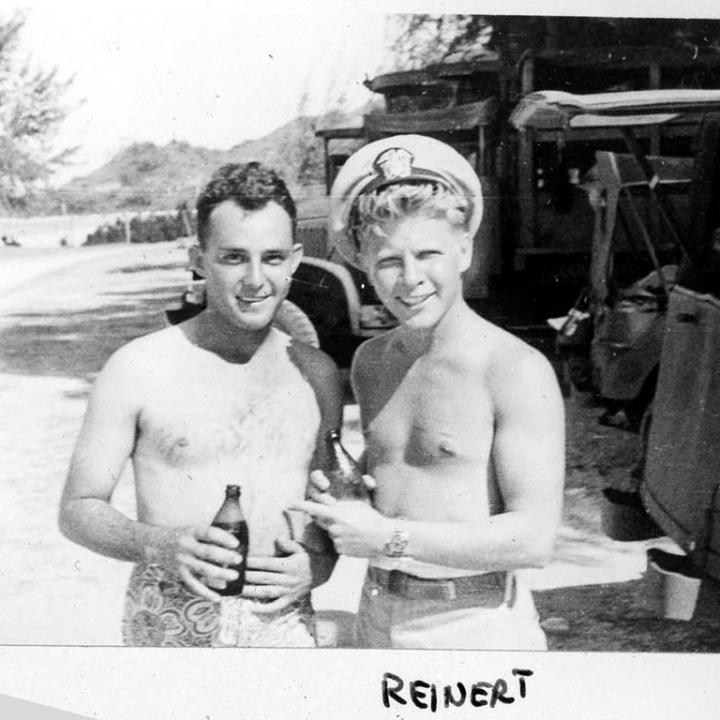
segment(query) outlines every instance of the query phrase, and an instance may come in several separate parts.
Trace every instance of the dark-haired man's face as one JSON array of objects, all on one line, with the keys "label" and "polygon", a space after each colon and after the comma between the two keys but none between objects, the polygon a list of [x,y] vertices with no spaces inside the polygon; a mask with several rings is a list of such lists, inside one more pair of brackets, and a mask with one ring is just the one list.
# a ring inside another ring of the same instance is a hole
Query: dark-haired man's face
[{"label": "dark-haired man's face", "polygon": [[206,279],[207,312],[219,314],[226,322],[240,329],[260,330],[271,324],[280,305],[288,293],[291,278],[302,258],[302,245],[293,242],[292,223],[289,214],[276,203],[270,202],[260,210],[246,211],[229,199],[215,207],[210,214],[204,248],[197,255],[196,268]]}]

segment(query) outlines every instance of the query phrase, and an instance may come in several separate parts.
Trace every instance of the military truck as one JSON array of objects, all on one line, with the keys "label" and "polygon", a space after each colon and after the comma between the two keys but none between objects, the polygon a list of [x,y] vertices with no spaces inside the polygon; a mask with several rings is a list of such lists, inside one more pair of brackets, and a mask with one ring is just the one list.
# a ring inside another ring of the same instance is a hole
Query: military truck
[{"label": "military truck", "polygon": [[[497,323],[528,338],[546,332],[545,318],[562,314],[586,284],[597,219],[591,196],[597,151],[628,152],[621,130],[608,126],[577,126],[510,121],[516,107],[539,87],[575,93],[661,89],[671,87],[720,87],[720,59],[717,54],[653,47],[529,51],[511,68],[492,52],[472,61],[429,65],[423,69],[383,74],[365,82],[368,88],[382,97],[383,109],[365,114],[360,122],[317,128],[325,148],[325,182],[328,193],[335,175],[351,151],[363,143],[394,134],[417,133],[433,136],[452,145],[476,167],[485,195],[485,217],[475,240],[474,262],[465,279],[465,295],[469,304]],[[310,258],[304,264],[290,297],[312,317],[324,345],[353,348],[357,341],[392,325],[361,272],[346,266],[327,245],[322,217],[299,224]],[[693,128],[674,126],[669,133],[656,124],[637,132],[638,143],[651,155],[692,156]],[[323,299],[313,296],[312,288],[322,288]]]},{"label": "military truck", "polygon": [[[475,166],[484,191],[484,219],[474,240],[474,261],[465,278],[464,293],[469,304],[494,322],[531,340],[538,337],[548,347],[546,318],[564,314],[587,281],[596,217],[587,176],[595,164],[595,151],[622,152],[627,149],[618,128],[528,125],[508,122],[515,106],[538,87],[579,93],[621,88],[646,89],[685,86],[720,87],[720,62],[718,55],[660,48],[611,48],[527,52],[511,67],[492,51],[470,61],[428,65],[423,69],[382,74],[365,82],[382,105],[350,123],[326,123],[316,129],[324,147],[326,196],[340,167],[354,150],[365,143],[394,134],[415,133],[433,136],[452,145]],[[327,241],[327,197],[316,197],[299,217],[298,233],[306,254],[291,286],[290,300],[304,311],[317,330],[321,345],[344,366],[360,342],[393,326],[394,321],[379,302],[363,273],[344,263]],[[668,134],[653,126],[638,134],[638,141],[653,155],[690,155],[691,133]]]}]

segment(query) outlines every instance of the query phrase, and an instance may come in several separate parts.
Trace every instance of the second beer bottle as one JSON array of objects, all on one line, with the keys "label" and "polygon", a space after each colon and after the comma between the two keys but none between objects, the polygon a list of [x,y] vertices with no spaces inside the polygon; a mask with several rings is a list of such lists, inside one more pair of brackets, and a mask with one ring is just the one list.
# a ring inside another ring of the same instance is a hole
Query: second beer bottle
[{"label": "second beer bottle", "polygon": [[357,463],[342,445],[337,430],[331,430],[325,434],[326,454],[327,458],[324,472],[330,482],[329,492],[338,500],[365,500],[368,496],[368,491]]},{"label": "second beer bottle", "polygon": [[231,533],[240,542],[235,551],[242,555],[240,564],[223,566],[237,571],[239,575],[236,580],[228,582],[225,588],[215,590],[220,596],[236,596],[241,594],[244,586],[247,555],[249,544],[249,536],[248,527],[240,505],[240,497],[241,491],[239,485],[226,485],[225,499],[211,525]]}]

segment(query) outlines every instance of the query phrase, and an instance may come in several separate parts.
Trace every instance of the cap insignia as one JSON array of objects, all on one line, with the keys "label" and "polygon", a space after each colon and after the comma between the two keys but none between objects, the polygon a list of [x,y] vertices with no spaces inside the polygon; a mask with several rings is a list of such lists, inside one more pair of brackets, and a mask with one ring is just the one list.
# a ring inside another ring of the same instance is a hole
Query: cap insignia
[{"label": "cap insignia", "polygon": [[389,148],[380,153],[375,160],[374,166],[379,175],[386,181],[409,177],[412,175],[412,164],[414,157],[411,152],[403,148]]}]

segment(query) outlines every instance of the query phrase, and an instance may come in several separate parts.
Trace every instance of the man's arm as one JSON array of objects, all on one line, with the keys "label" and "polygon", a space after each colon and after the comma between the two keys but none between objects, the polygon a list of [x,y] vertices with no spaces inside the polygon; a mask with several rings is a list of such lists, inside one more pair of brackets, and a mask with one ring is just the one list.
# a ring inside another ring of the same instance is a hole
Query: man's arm
[{"label": "man's arm", "polygon": [[[365,373],[361,370],[367,363],[365,359],[368,349],[373,343],[366,340],[356,351],[350,369],[350,383],[353,395],[359,405],[361,426],[364,432],[365,422],[362,414],[364,405],[361,398],[362,377]],[[311,473],[308,496],[313,500],[328,505],[334,505],[337,501],[329,492],[330,483],[328,479],[323,473],[324,464],[318,462],[315,466],[317,469]],[[368,496],[371,502],[376,485],[374,478],[367,474],[368,470],[367,463],[367,454],[364,449],[360,456],[355,459],[365,482],[368,492]]]},{"label": "man's arm", "polygon": [[202,575],[207,583],[217,587],[236,577],[235,571],[220,568],[212,563],[237,563],[237,554],[229,550],[237,544],[231,535],[216,528],[195,527],[181,528],[161,527],[133,521],[111,506],[110,501],[120,476],[134,448],[143,382],[141,370],[142,358],[127,345],[113,356],[95,382],[83,424],[73,454],[60,505],[59,526],[62,533],[69,539],[99,554],[125,561],[157,563],[175,571],[192,590],[211,599],[219,598],[194,576]]},{"label": "man's arm", "polygon": [[370,507],[354,503],[303,503],[301,507],[314,515],[328,531],[340,553],[362,557],[368,557],[383,553],[385,542],[396,528],[406,529],[409,534],[407,554],[421,561],[460,568],[487,571],[542,566],[550,559],[561,514],[564,473],[564,409],[554,372],[548,362],[535,351],[527,351],[515,363],[510,373],[505,366],[495,381],[496,426],[492,452],[493,467],[504,503],[504,511],[482,522],[434,522],[403,520],[385,517]]},{"label": "man's arm", "polygon": [[[328,431],[343,428],[343,391],[341,379],[334,361],[324,353],[311,347],[301,346],[302,356],[298,356],[304,373],[314,390],[320,412],[321,419],[316,440],[316,446],[311,465],[311,470],[326,468],[327,460],[325,436]],[[313,587],[323,584],[329,579],[337,560],[337,553],[333,544],[326,532],[314,522],[306,527],[303,538],[299,540],[310,555]]]}]

